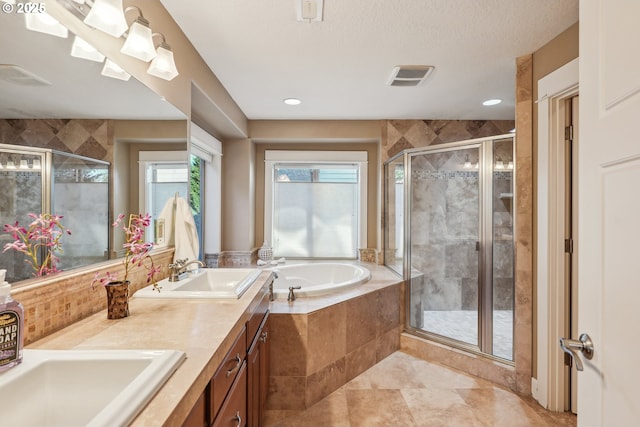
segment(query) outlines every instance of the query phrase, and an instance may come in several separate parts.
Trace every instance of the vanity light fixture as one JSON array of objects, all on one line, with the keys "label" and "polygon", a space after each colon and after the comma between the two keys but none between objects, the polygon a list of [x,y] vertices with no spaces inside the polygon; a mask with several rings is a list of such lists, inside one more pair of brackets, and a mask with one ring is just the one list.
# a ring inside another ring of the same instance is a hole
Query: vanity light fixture
[{"label": "vanity light fixture", "polygon": [[47,34],[63,38],[68,38],[68,29],[57,20],[47,13],[43,12],[41,13],[24,13],[26,29]]},{"label": "vanity light fixture", "polygon": [[156,55],[151,62],[147,70],[147,73],[166,80],[169,81],[176,77],[179,73],[176,67],[173,53],[170,47],[166,42],[164,35],[160,33],[153,33],[153,36],[160,36],[162,39],[156,50]]},{"label": "vanity light fixture", "polygon": [[101,73],[102,75],[120,80],[127,81],[130,79],[131,75],[129,74],[111,60],[107,58],[104,66]]},{"label": "vanity light fixture", "polygon": [[149,62],[156,56],[156,52],[153,41],[151,29],[149,25],[149,21],[145,19],[140,8],[136,6],[130,6],[125,9],[125,12],[136,9],[139,15],[132,24],[129,29],[125,42],[120,51],[125,54],[139,59],[145,62]]},{"label": "vanity light fixture", "polygon": [[491,106],[500,104],[503,101],[500,99],[488,99],[483,102],[482,105],[487,106]]},{"label": "vanity light fixture", "polygon": [[301,104],[301,100],[296,98],[287,98],[282,101],[286,104],[292,106],[300,105]]},{"label": "vanity light fixture", "polygon": [[104,62],[105,57],[92,46],[84,40],[76,35],[73,42],[71,50],[71,56],[79,58],[93,61],[98,62]]},{"label": "vanity light fixture", "polygon": [[122,0],[95,0],[93,5],[83,21],[84,23],[102,31],[114,37],[121,37],[128,28],[124,13]]}]

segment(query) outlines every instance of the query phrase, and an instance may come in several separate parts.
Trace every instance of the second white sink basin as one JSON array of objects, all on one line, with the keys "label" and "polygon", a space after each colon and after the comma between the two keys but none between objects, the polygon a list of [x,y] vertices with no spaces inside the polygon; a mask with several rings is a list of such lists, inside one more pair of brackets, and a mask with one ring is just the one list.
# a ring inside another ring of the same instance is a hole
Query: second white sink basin
[{"label": "second white sink basin", "polygon": [[258,269],[234,268],[204,268],[191,273],[185,273],[179,281],[171,282],[167,278],[157,282],[161,292],[153,290],[152,285],[135,292],[134,297],[153,298],[202,298],[239,299],[244,293],[256,280],[262,271]]},{"label": "second white sink basin", "polygon": [[76,426],[107,427],[128,425],[147,404],[186,357],[184,352],[169,350],[36,350],[25,349],[22,364],[0,374],[0,417],[2,425],[20,427]]}]

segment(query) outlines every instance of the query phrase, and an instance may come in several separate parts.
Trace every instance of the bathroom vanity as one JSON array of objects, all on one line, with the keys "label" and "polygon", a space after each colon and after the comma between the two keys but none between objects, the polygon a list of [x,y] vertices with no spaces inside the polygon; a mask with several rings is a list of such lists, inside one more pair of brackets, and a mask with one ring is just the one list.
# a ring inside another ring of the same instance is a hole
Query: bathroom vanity
[{"label": "bathroom vanity", "polygon": [[159,299],[131,298],[130,303],[130,317],[117,320],[108,320],[103,310],[27,346],[34,349],[170,349],[186,352],[186,359],[130,425],[135,426],[260,426],[262,422],[269,378],[269,286],[274,279],[272,272],[264,271],[242,297],[234,300],[190,299]]}]

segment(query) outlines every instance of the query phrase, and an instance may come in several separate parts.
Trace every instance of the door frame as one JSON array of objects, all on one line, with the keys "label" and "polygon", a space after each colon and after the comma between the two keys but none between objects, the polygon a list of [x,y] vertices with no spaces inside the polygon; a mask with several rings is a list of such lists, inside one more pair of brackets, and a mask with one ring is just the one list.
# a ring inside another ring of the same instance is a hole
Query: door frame
[{"label": "door frame", "polygon": [[544,407],[553,411],[565,411],[568,382],[568,370],[564,363],[564,355],[558,346],[559,338],[565,335],[565,314],[566,299],[564,285],[565,270],[564,255],[564,190],[565,186],[564,163],[564,153],[565,101],[578,94],[578,57],[538,81],[538,138],[537,161],[537,237],[536,241],[537,305],[536,315],[537,337],[537,378],[532,378],[532,396]]}]

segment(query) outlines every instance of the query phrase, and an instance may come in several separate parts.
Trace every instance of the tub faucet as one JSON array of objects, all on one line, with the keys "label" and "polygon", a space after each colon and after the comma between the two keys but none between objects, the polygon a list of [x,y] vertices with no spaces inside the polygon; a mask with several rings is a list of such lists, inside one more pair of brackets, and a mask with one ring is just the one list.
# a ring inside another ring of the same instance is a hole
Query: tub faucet
[{"label": "tub faucet", "polygon": [[290,287],[289,288],[289,292],[287,300],[288,301],[292,302],[293,301],[296,299],[296,294],[295,296],[294,290],[301,289],[301,286],[292,286]]},{"label": "tub faucet", "polygon": [[192,264],[197,263],[201,267],[205,267],[205,264],[199,260],[195,260],[189,261],[186,259],[178,259],[173,263],[168,265],[170,270],[169,281],[171,282],[175,282],[180,280],[180,275],[185,272],[187,267]]}]

